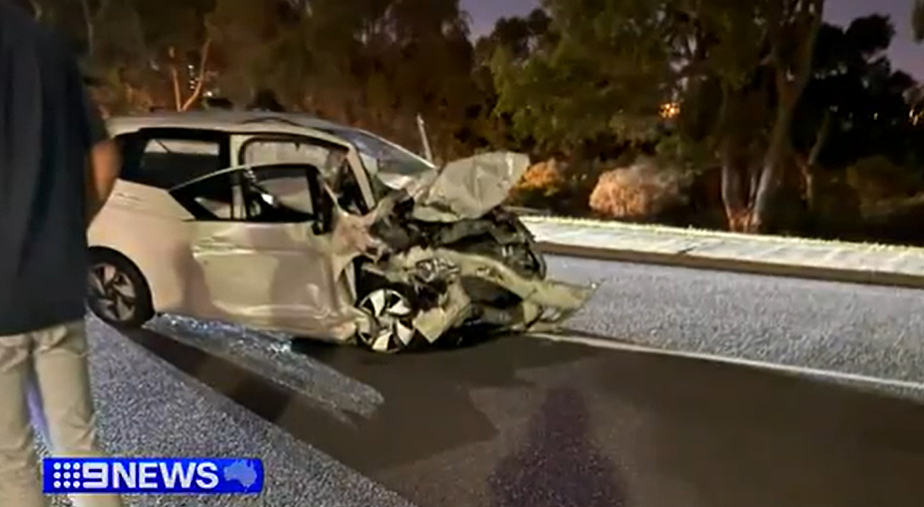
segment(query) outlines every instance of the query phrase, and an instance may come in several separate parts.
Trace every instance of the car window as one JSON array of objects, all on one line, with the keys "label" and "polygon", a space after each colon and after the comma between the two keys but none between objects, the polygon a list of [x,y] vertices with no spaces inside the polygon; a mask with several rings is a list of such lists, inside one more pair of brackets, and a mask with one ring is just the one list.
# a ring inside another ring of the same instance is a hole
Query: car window
[{"label": "car window", "polygon": [[384,196],[392,190],[406,187],[411,183],[433,173],[436,169],[429,161],[396,144],[364,131],[348,128],[337,128],[327,130],[327,132],[341,137],[351,142],[358,150],[360,158],[366,169],[372,176],[373,189],[378,196]]},{"label": "car window", "polygon": [[[126,166],[123,172],[122,178],[133,182],[165,188],[170,188],[221,170],[225,165],[221,155],[221,146],[219,141],[170,138],[156,138],[138,139],[143,145],[139,152],[130,157],[125,157]],[[126,143],[125,146],[139,147],[137,143],[131,144]]]},{"label": "car window", "polygon": [[242,171],[242,191],[247,221],[266,223],[283,223],[317,221],[322,218],[320,211],[324,209],[323,196],[317,181],[318,171],[313,165],[303,164],[288,165],[258,166]]},{"label": "car window", "polygon": [[241,150],[241,161],[243,165],[262,164],[278,164],[282,163],[309,164],[321,170],[325,169],[328,163],[328,157],[333,153],[331,149],[318,143],[314,143],[299,139],[258,139],[247,142]]},{"label": "car window", "polygon": [[172,192],[174,198],[198,220],[212,221],[217,220],[232,220],[243,218],[240,213],[235,213],[234,204],[234,184],[233,173],[224,172],[181,187]]},{"label": "car window", "polygon": [[296,210],[311,213],[313,209],[312,195],[309,183],[309,167],[258,167],[250,170],[253,182],[275,198],[283,205]]}]

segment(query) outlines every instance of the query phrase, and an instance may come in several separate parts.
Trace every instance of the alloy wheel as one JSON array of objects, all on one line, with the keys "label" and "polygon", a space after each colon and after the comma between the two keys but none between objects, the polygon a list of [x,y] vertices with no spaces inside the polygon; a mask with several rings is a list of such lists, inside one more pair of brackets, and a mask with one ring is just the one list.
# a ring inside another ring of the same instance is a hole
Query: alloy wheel
[{"label": "alloy wheel", "polygon": [[128,275],[112,264],[108,263],[99,263],[92,266],[89,273],[89,301],[92,308],[101,318],[113,323],[122,323],[130,321],[135,315],[136,309],[136,291],[133,283]]},{"label": "alloy wheel", "polygon": [[376,329],[360,329],[357,334],[362,343],[374,351],[384,353],[396,353],[406,348],[411,344],[416,333],[412,324],[413,314],[412,304],[409,299],[398,291],[390,288],[383,288],[372,291],[361,300],[358,307],[368,313],[377,324]]}]

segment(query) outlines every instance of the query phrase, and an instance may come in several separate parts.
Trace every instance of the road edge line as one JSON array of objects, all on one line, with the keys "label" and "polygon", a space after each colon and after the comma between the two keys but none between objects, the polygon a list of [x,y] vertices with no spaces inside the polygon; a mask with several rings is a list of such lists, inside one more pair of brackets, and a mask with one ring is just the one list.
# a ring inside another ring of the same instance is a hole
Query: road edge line
[{"label": "road edge line", "polygon": [[530,336],[549,341],[571,343],[592,347],[654,355],[691,359],[737,366],[742,366],[788,374],[807,375],[830,380],[849,381],[877,386],[884,386],[915,391],[924,392],[924,382],[916,382],[882,378],[859,374],[777,363],[705,353],[670,350],[620,341],[589,337],[561,335],[549,333],[531,333]]}]

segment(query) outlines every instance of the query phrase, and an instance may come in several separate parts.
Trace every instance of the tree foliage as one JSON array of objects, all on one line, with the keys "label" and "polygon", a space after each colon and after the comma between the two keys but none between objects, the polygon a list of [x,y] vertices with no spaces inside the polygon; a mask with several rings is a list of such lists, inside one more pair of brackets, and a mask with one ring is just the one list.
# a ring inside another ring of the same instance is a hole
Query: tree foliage
[{"label": "tree foliage", "polygon": [[[920,89],[909,75],[894,69],[884,54],[896,33],[889,18],[868,15],[843,28],[822,23],[825,0],[542,0],[541,7],[525,16],[500,19],[491,33],[473,42],[466,14],[457,0],[35,0],[44,19],[71,40],[87,70],[101,81],[100,98],[113,113],[156,109],[187,110],[201,107],[205,96],[227,96],[238,108],[267,97],[291,108],[369,129],[416,150],[420,147],[417,119],[423,117],[437,157],[445,160],[492,148],[521,150],[566,161],[556,180],[579,179],[568,200],[586,200],[588,181],[602,171],[573,168],[631,166],[631,154],[643,155],[685,175],[718,172],[725,215],[731,228],[741,230],[772,229],[775,208],[792,196],[811,215],[819,192],[818,181],[863,161],[883,156],[896,167],[920,168],[924,161],[924,137],[909,113],[908,97],[921,97]],[[913,0],[911,23],[918,41],[924,33],[924,0]]]},{"label": "tree foliage", "polygon": [[[670,26],[663,16],[664,3],[650,0],[618,0],[602,2],[595,0],[547,0],[544,5],[550,17],[546,33],[530,32],[517,43],[500,46],[492,61],[499,93],[498,111],[512,115],[515,127],[521,135],[533,135],[541,144],[573,145],[602,135],[613,135],[635,139],[648,139],[655,135],[657,113],[663,103],[671,98],[672,84],[670,63]],[[498,28],[512,28],[509,23]]]},{"label": "tree foliage", "polygon": [[[657,140],[655,153],[682,166],[722,168],[722,193],[730,226],[743,231],[772,228],[774,206],[794,191],[808,209],[813,205],[815,173],[822,165],[848,165],[873,153],[887,153],[901,164],[915,149],[901,140],[918,140],[907,118],[906,94],[914,83],[907,75],[893,70],[883,54],[895,33],[888,19],[878,15],[859,19],[844,29],[823,24],[824,0],[763,0],[752,2],[729,0],[548,0],[543,4],[551,18],[548,32],[532,45],[512,44],[495,50],[493,64],[499,97],[498,110],[511,116],[519,134],[535,136],[540,143],[571,147],[602,136],[628,141]],[[526,39],[528,31],[510,22],[497,26]],[[665,110],[677,113],[665,120]],[[871,143],[858,143],[865,135]]]}]

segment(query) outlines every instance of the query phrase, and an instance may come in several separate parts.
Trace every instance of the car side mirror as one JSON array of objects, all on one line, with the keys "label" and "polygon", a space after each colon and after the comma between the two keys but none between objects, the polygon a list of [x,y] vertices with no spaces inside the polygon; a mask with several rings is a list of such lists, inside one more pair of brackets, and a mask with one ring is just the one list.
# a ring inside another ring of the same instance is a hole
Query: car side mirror
[{"label": "car side mirror", "polygon": [[323,211],[312,214],[310,221],[311,232],[315,235],[322,235],[331,233],[333,226],[333,213],[329,211]]},{"label": "car side mirror", "polygon": [[310,221],[310,227],[313,234],[317,236],[325,234],[328,232],[319,219],[321,217],[316,217]]},{"label": "car side mirror", "polygon": [[317,235],[332,233],[333,225],[333,219],[336,205],[330,194],[323,190],[319,191],[314,203],[314,207],[315,211],[312,215],[312,231]]}]

